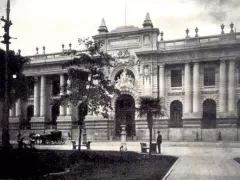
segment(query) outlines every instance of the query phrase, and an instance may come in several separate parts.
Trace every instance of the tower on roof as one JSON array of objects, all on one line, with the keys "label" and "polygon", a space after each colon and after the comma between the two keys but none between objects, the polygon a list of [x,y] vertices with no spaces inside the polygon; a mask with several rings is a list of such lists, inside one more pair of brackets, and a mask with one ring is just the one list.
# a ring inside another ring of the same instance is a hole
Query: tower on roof
[{"label": "tower on roof", "polygon": [[146,17],[144,21],[143,26],[145,28],[153,28],[153,26],[152,22],[150,18],[149,12],[147,12]]},{"label": "tower on roof", "polygon": [[99,32],[99,34],[106,33],[108,32],[108,30],[106,26],[104,18],[102,18],[101,25],[100,25],[98,30]]}]

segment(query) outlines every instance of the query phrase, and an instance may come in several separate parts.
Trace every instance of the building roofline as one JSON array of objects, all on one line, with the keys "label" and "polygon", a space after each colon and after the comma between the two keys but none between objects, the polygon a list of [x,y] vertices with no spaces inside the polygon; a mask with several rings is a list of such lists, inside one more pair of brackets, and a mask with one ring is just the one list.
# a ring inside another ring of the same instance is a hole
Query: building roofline
[{"label": "building roofline", "polygon": [[201,36],[195,37],[191,37],[185,38],[175,39],[169,40],[159,41],[159,43],[163,42],[164,43],[169,43],[174,42],[185,41],[199,39],[215,38],[230,36],[236,35],[240,35],[240,32],[235,32],[237,33],[229,33],[214,35]]},{"label": "building roofline", "polygon": [[[204,47],[192,47],[191,49],[191,47],[180,49],[163,50],[160,49],[156,50],[141,51],[135,52],[137,56],[148,55],[164,54],[177,52],[194,51],[198,50],[213,49],[228,48],[236,47],[240,47],[240,44],[236,43],[237,44],[229,44],[215,45]],[[231,45],[231,47],[228,46]]]},{"label": "building roofline", "polygon": [[136,30],[137,29],[127,31],[111,32],[102,34],[98,34],[91,37],[94,39],[104,38],[115,37],[118,35],[129,35],[138,34],[146,32],[157,32],[157,36],[158,34],[159,36],[160,32],[158,28],[149,28],[143,29],[144,28],[140,29]]}]

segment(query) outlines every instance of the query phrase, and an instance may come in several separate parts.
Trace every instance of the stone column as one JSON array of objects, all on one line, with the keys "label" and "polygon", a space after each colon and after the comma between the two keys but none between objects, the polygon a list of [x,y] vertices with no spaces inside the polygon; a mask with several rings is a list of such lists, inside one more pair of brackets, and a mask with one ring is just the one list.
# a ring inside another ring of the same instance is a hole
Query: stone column
[{"label": "stone column", "polygon": [[[64,74],[60,74],[60,96],[63,95],[64,95],[64,87],[63,89],[64,86],[64,82],[65,84],[64,79]],[[60,116],[64,116],[65,114],[65,110],[64,106],[59,106],[60,110],[59,108],[60,114]]]},{"label": "stone column", "polygon": [[185,72],[184,70],[185,74],[184,73],[185,81],[184,79],[185,83],[185,104],[184,102],[185,106],[185,113],[191,113],[192,111],[192,100],[191,85],[191,74],[190,63],[186,63],[185,66]]},{"label": "stone column", "polygon": [[200,83],[199,67],[199,63],[197,62],[195,62],[193,68],[193,112],[195,113],[200,111],[200,90],[199,86],[200,87],[199,83]]},{"label": "stone column", "polygon": [[[67,115],[71,115],[71,103],[69,103],[67,107],[66,112]],[[69,78],[67,81],[68,86],[72,85],[71,84],[71,82]],[[67,90],[67,94],[71,94],[71,92],[68,88]]]},{"label": "stone column", "polygon": [[84,125],[83,132],[83,139],[82,144],[87,144],[87,138],[86,127]]},{"label": "stone column", "polygon": [[10,117],[14,117],[15,115],[15,106],[13,106],[9,111],[9,115]]},{"label": "stone column", "polygon": [[40,116],[46,116],[46,77],[47,76],[43,75],[41,77],[41,84],[40,99]]},{"label": "stone column", "polygon": [[235,95],[236,97],[235,92],[236,94],[235,87],[235,63],[234,61],[230,61],[229,63],[228,74],[228,112],[232,112],[236,110]]},{"label": "stone column", "polygon": [[34,115],[35,117],[39,117],[39,78],[37,77],[35,77],[34,90]]},{"label": "stone column", "polygon": [[158,67],[160,67],[159,74],[160,78],[159,76],[159,87],[160,85],[159,92],[160,90],[159,95],[161,97],[165,97],[165,80],[164,82],[165,76],[164,72],[165,68],[164,70],[165,66],[164,68],[165,65],[163,64]]},{"label": "stone column", "polygon": [[226,62],[224,61],[220,61],[220,69],[219,86],[219,112],[226,112],[227,108],[226,103],[226,95],[227,91],[226,86],[226,76],[227,78],[226,69]]},{"label": "stone column", "polygon": [[20,99],[18,99],[15,105],[15,110],[16,108],[15,114],[17,117],[21,116],[21,103]]}]

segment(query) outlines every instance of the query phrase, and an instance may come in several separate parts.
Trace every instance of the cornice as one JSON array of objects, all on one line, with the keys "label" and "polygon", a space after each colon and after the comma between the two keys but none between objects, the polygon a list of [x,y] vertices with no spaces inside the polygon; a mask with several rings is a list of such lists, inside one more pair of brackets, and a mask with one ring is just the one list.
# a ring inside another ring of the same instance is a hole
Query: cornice
[{"label": "cornice", "polygon": [[[182,49],[172,50],[161,50],[145,51],[137,51],[135,52],[137,56],[147,55],[152,54],[164,54],[177,53],[181,52],[198,51],[205,50],[222,49],[226,49],[226,47],[229,48],[229,44],[224,44],[222,45],[214,45],[206,47],[196,47],[190,48],[192,47],[186,48],[186,47]],[[231,44],[231,49],[234,48],[240,48],[240,44],[238,43],[234,44]],[[240,50],[239,53],[240,55]]]}]

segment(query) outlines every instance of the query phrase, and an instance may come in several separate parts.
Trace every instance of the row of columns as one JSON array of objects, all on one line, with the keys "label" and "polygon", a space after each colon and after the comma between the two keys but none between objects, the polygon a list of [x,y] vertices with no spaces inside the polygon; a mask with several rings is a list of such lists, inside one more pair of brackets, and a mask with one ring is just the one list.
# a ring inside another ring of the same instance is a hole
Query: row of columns
[{"label": "row of columns", "polygon": [[[59,112],[60,110],[60,116],[71,115],[71,104],[68,104],[67,108],[66,106],[66,110],[65,112],[65,107],[63,106],[58,107],[60,108]],[[60,95],[64,95],[64,88],[62,88],[65,84],[65,79],[64,74],[60,74]],[[70,79],[67,79],[67,85],[69,86],[71,82],[70,83]],[[70,94],[71,93],[69,89],[67,90],[67,94]]]},{"label": "row of columns", "polygon": [[[39,80],[38,77],[35,77],[34,95],[34,116],[36,117],[40,116],[42,117],[46,116],[46,81],[46,77],[44,74],[40,79],[40,85],[41,87],[39,88]],[[60,116],[71,115],[71,106],[69,103],[69,107],[68,105],[65,112],[65,106],[60,106],[59,108],[60,114],[59,114]],[[64,74],[60,74],[60,95],[64,95],[64,91],[65,79]],[[70,81],[68,78],[67,83],[69,85],[70,85]],[[70,94],[70,92],[68,89],[67,93]],[[40,103],[39,105],[39,100],[40,99]],[[39,91],[40,88],[40,93],[39,92]],[[40,96],[39,98],[39,94],[40,94]],[[40,108],[38,107],[40,106]],[[40,109],[40,111],[38,110]]]},{"label": "row of columns", "polygon": [[[228,68],[228,75],[227,72],[227,65],[226,61],[222,60],[221,62],[220,60],[220,65],[219,92],[219,112],[232,112],[236,110],[235,96],[235,63],[232,59],[229,63]],[[184,78],[185,83],[184,86],[185,97],[184,110],[185,113],[195,113],[200,112],[200,66],[199,62],[195,62],[194,64],[193,62],[193,76],[191,73],[191,64],[189,63],[185,63]],[[159,76],[160,93],[160,97],[165,97],[165,93],[164,70],[165,66],[164,65],[160,65]],[[193,80],[191,84],[191,81],[191,77],[193,77]],[[228,83],[227,85],[227,81],[228,79]]]},{"label": "row of columns", "polygon": [[12,117],[17,117],[21,116],[21,103],[20,99],[18,100],[17,101],[13,107],[9,110],[9,116]]},{"label": "row of columns", "polygon": [[[43,74],[40,78],[40,83],[39,81],[39,77],[35,77],[34,92],[34,116],[37,117],[45,117],[47,114],[47,103],[46,88],[47,90],[46,81],[46,76],[44,75]],[[14,117],[17,116],[17,117],[21,116],[21,102],[19,99],[15,104],[9,111],[9,113],[10,117]],[[68,105],[65,112],[65,106],[60,106],[60,116],[71,115],[71,106],[69,103],[69,107]],[[64,74],[60,74],[60,95],[64,95],[64,89],[61,87],[63,87],[65,83],[65,79]],[[70,81],[68,78],[67,83],[69,85],[70,85]],[[67,90],[67,93],[70,94],[70,90]]]},{"label": "row of columns", "polygon": [[[220,61],[219,82],[219,112],[232,112],[236,110],[235,99],[235,64],[234,60],[229,62],[228,71],[228,76],[227,75],[227,66],[226,61]],[[193,64],[193,95],[193,106],[192,112],[199,112],[200,110],[200,80],[199,65],[198,61]],[[191,93],[187,93],[186,92],[190,91],[191,92],[191,88],[190,77],[192,76],[190,72],[190,63],[186,63],[185,65],[185,113],[191,113]],[[228,78],[228,85],[226,81],[227,80],[227,76]],[[227,93],[228,91],[228,95],[227,97]]]}]

